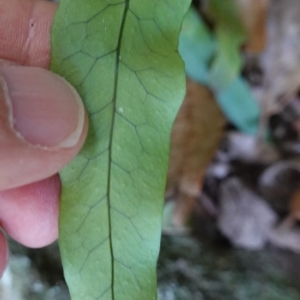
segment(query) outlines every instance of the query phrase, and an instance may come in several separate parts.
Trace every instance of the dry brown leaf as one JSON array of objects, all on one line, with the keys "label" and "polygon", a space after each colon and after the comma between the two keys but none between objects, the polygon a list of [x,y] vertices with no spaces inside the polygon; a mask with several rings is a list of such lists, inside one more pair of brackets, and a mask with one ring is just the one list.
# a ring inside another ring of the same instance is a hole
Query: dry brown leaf
[{"label": "dry brown leaf", "polygon": [[300,221],[300,187],[298,188],[297,188],[292,197],[290,204],[290,216],[295,220]]},{"label": "dry brown leaf", "polygon": [[223,133],[224,126],[226,121],[211,92],[204,86],[189,80],[187,82],[187,93],[183,103],[175,121],[172,132],[170,162],[167,186],[167,194],[173,194],[177,191],[176,201],[177,201],[173,223],[177,225],[182,226],[195,205],[197,196],[198,196],[202,186],[202,182],[206,168],[210,162],[218,146]]},{"label": "dry brown leaf", "polygon": [[300,186],[294,192],[289,204],[289,215],[276,227],[274,229],[269,236],[269,241],[278,247],[285,249],[288,249],[296,253],[300,253],[300,233],[299,229],[296,225],[300,220]]},{"label": "dry brown leaf", "polygon": [[259,53],[263,51],[265,47],[266,43],[266,25],[267,13],[269,5],[269,0],[233,0],[239,8],[241,17],[244,25],[248,33],[248,37],[247,41],[244,46],[244,50],[254,53]]}]

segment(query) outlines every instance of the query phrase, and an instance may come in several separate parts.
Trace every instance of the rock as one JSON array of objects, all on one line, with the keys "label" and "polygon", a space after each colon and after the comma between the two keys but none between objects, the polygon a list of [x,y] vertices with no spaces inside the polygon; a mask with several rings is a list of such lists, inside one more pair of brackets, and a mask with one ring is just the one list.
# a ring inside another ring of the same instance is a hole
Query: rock
[{"label": "rock", "polygon": [[274,225],[277,219],[275,212],[268,206],[266,202],[243,185],[241,181],[236,178],[230,178],[222,184],[221,188],[220,203],[218,219],[218,227],[224,236],[228,238],[233,245],[244,248],[253,250],[262,249],[268,241],[268,236]]}]

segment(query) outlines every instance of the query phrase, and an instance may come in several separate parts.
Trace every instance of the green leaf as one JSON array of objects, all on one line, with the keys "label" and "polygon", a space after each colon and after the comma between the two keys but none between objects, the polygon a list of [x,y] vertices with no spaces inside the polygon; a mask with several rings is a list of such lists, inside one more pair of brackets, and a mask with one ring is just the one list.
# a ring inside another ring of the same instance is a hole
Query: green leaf
[{"label": "green leaf", "polygon": [[260,114],[260,107],[257,100],[253,95],[251,90],[245,81],[241,77],[237,77],[227,88],[223,90],[216,94],[219,105],[226,116],[234,125],[242,131],[248,134],[254,135],[258,133],[259,122]]},{"label": "green leaf", "polygon": [[208,85],[208,65],[212,58],[216,50],[216,44],[204,22],[199,16],[199,14],[194,8],[190,8],[184,20],[180,36],[179,51],[185,63],[186,71],[189,77],[195,81]]},{"label": "green leaf", "polygon": [[[230,39],[231,35],[226,36],[224,31],[224,44],[228,43],[228,47],[222,48],[223,43],[217,43],[215,38],[211,34],[196,10],[190,9],[184,21],[180,37],[180,45],[179,47],[180,53],[185,63],[186,72],[189,77],[195,81],[206,85],[211,88],[214,92],[219,105],[227,118],[242,131],[248,134],[256,134],[258,130],[259,119],[260,115],[260,108],[256,99],[252,94],[251,90],[244,80],[238,75],[239,69],[236,64],[231,65],[230,63],[236,55],[240,56],[234,43],[230,46]],[[227,14],[217,11],[221,16],[219,20],[228,21],[227,15],[232,16],[233,12]],[[212,65],[216,69],[210,70],[210,62],[215,55],[217,64]],[[212,73],[216,77],[221,76],[220,79],[212,80]],[[236,20],[233,24],[239,24],[240,20]],[[230,9],[230,6],[225,6],[226,7],[221,9]],[[220,57],[219,53],[224,53]],[[227,61],[226,57],[230,58]]]},{"label": "green leaf", "polygon": [[65,275],[73,300],[145,300],[156,299],[156,263],[159,250],[165,182],[167,171],[171,127],[185,93],[185,77],[183,64],[177,52],[179,33],[184,15],[190,4],[190,0],[61,0],[54,22],[52,34],[52,58],[51,69],[64,77],[74,85],[84,100],[90,119],[90,126],[87,140],[81,152],[69,166],[61,172],[63,186],[60,213],[60,227],[59,240]]},{"label": "green leaf", "polygon": [[240,48],[247,37],[247,33],[241,19],[237,4],[232,0],[208,0],[208,12],[216,23],[215,36],[218,44],[217,48],[217,52],[211,66],[209,77],[210,86],[217,90],[226,89],[233,80],[237,77],[240,72],[242,62],[240,54]]}]

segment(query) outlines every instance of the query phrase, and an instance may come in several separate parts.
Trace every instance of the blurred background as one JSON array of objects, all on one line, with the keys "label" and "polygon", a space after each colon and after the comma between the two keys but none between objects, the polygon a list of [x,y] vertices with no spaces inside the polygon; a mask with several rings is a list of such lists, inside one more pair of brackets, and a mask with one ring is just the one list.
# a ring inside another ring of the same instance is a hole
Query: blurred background
[{"label": "blurred background", "polygon": [[[187,78],[187,93],[173,128],[161,248],[158,264],[158,291],[160,300],[300,300],[300,107],[300,2],[296,0],[195,0],[184,21],[180,38],[179,51],[185,63]],[[0,284],[0,300],[70,300],[63,276],[57,243],[43,249],[33,250],[25,248],[10,240],[11,254],[10,264]]]}]

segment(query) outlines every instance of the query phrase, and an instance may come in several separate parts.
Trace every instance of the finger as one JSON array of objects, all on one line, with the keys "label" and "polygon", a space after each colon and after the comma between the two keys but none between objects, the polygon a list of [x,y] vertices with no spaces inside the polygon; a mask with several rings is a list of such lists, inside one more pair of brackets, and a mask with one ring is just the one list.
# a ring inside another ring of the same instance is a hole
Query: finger
[{"label": "finger", "polygon": [[5,269],[8,261],[9,253],[8,246],[3,233],[0,229],[0,279]]},{"label": "finger", "polygon": [[[42,247],[49,244],[57,239],[58,233],[58,207],[60,191],[60,181],[58,175],[56,175],[48,179],[15,189],[0,192],[0,222],[5,230],[12,238],[26,246],[31,247]],[[3,251],[1,244],[3,241],[0,235],[0,271],[1,269],[1,251]]]},{"label": "finger", "polygon": [[0,190],[10,189],[44,179],[56,173],[75,157],[83,144],[87,131],[87,119],[83,105],[76,91],[65,80],[46,70],[32,67],[5,66],[0,68],[0,110],[0,143],[1,147],[0,166]]},{"label": "finger", "polygon": [[46,1],[24,0],[0,0],[0,57],[3,59],[10,60],[23,65],[28,65],[48,68],[50,60],[50,32],[52,22],[56,8],[56,4]]}]

